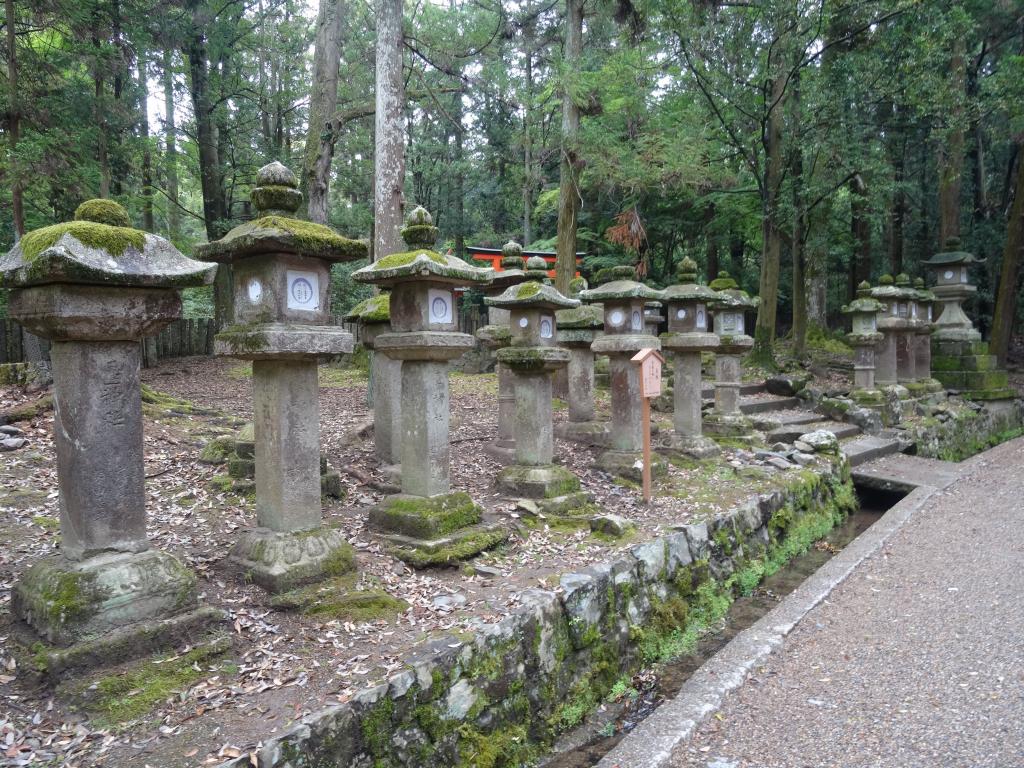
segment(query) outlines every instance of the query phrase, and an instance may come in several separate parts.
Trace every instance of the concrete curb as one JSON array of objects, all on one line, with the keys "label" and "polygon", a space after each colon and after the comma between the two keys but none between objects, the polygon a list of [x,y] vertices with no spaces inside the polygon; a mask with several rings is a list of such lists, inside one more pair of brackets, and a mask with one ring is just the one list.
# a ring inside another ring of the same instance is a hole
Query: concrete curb
[{"label": "concrete curb", "polygon": [[726,696],[744,684],[751,670],[763,664],[780,646],[805,615],[829,596],[853,571],[859,564],[879,551],[885,543],[911,519],[940,488],[922,485],[917,487],[890,509],[866,531],[820,568],[770,612],[735,638],[697,670],[681,688],[676,698],[663,704],[600,761],[595,768],[657,768],[668,764],[675,748],[690,739],[697,727],[708,717],[720,708]]}]

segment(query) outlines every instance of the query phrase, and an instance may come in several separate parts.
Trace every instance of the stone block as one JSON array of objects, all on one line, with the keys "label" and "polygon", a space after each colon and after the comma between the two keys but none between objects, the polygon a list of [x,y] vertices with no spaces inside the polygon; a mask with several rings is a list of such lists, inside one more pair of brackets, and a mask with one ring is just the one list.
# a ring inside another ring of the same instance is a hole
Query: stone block
[{"label": "stone block", "polygon": [[514,464],[504,468],[497,477],[497,485],[504,492],[513,496],[539,499],[554,498],[574,493],[580,489],[579,480],[566,468],[552,464],[541,466],[525,466]]},{"label": "stone block", "polygon": [[562,576],[560,583],[562,591],[561,600],[568,618],[569,634],[573,646],[578,650],[591,645],[599,635],[599,626],[603,617],[603,609],[606,603],[606,584],[601,584],[594,575],[587,573],[573,573]]},{"label": "stone block", "polygon": [[286,532],[273,531],[263,528],[257,528],[243,533],[232,549],[228,559],[240,570],[243,576],[271,592],[284,592],[306,584],[355,571],[355,552],[338,529],[318,528],[306,531]]},{"label": "stone block", "polygon": [[635,525],[628,519],[619,515],[613,514],[599,515],[590,519],[590,527],[592,531],[615,537],[620,537],[624,536],[635,529]]},{"label": "stone block", "polygon": [[233,478],[238,479],[255,478],[256,472],[254,459],[233,457],[228,459],[227,465],[228,475]]},{"label": "stone block", "polygon": [[[610,450],[604,452],[599,456],[597,464],[599,468],[612,475],[634,481],[640,481],[642,476],[643,457],[641,452]],[[666,475],[668,470],[667,464],[664,458],[652,452],[652,477],[658,477]]]},{"label": "stone block", "polygon": [[481,519],[481,509],[466,492],[455,492],[434,497],[422,497],[400,494],[388,497],[370,511],[369,518],[370,524],[380,530],[403,535],[411,538],[436,539],[468,526],[476,525]]},{"label": "stone block", "polygon": [[636,558],[640,567],[640,575],[645,583],[650,584],[663,578],[667,560],[666,545],[663,539],[656,540],[635,546],[631,550],[632,555]]},{"label": "stone block", "polygon": [[335,470],[331,469],[321,475],[321,495],[335,499],[344,499],[346,495],[346,491],[341,479],[340,473]]},{"label": "stone block", "polygon": [[668,578],[672,578],[681,569],[693,563],[693,558],[686,532],[681,532],[669,534],[665,539],[666,543],[666,570]]}]

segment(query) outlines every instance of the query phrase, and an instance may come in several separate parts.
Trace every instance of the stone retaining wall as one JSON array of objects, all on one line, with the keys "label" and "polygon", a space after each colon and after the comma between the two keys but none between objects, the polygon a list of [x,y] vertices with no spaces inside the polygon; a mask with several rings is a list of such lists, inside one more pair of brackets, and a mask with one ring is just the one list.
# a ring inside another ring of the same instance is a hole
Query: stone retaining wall
[{"label": "stone retaining wall", "polygon": [[1024,400],[1019,399],[986,402],[971,409],[948,414],[947,419],[930,418],[908,430],[908,436],[916,445],[916,454],[923,457],[943,459],[949,461],[961,461],[1000,443],[1024,433]]},{"label": "stone retaining wall", "polygon": [[[700,627],[720,617],[735,595],[750,590],[765,575],[831,529],[856,504],[847,463],[838,460],[824,469],[794,471],[786,488],[761,495],[709,522],[686,525],[665,536],[633,547],[612,561],[561,577],[559,590],[528,589],[520,594],[519,608],[498,624],[481,624],[475,632],[434,640],[409,658],[405,670],[343,704],[333,705],[309,717],[259,750],[258,768],[347,766],[351,768],[423,767],[510,768],[526,763],[550,745],[557,733],[574,725],[606,696],[615,682],[647,664],[687,649]],[[240,768],[251,765],[247,755],[224,765]]]}]

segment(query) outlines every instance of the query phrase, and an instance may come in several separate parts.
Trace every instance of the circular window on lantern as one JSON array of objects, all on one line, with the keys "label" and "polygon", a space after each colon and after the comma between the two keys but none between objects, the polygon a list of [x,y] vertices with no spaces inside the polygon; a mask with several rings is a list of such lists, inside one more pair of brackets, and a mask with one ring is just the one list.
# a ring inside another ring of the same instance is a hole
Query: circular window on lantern
[{"label": "circular window on lantern", "polygon": [[527,318],[525,317],[521,317],[518,322],[520,328],[524,328],[524,329],[528,326],[529,322]]},{"label": "circular window on lantern", "polygon": [[545,316],[540,319],[540,335],[542,339],[549,339],[553,337],[554,333],[552,318]]},{"label": "circular window on lantern", "polygon": [[643,316],[639,310],[634,310],[632,314],[632,319],[631,326],[633,330],[642,330],[643,326]]},{"label": "circular window on lantern", "polygon": [[686,311],[683,307],[677,310],[676,315],[677,319],[682,320],[686,318]]},{"label": "circular window on lantern", "polygon": [[616,309],[609,313],[608,318],[609,323],[614,327],[618,327],[622,325],[625,319],[624,313],[620,310]]},{"label": "circular window on lantern", "polygon": [[954,272],[951,270],[946,270],[943,275],[946,280],[952,280],[954,277]]},{"label": "circular window on lantern", "polygon": [[253,277],[248,283],[247,290],[249,299],[251,303],[255,303],[259,302],[262,296],[262,286],[260,281]]}]

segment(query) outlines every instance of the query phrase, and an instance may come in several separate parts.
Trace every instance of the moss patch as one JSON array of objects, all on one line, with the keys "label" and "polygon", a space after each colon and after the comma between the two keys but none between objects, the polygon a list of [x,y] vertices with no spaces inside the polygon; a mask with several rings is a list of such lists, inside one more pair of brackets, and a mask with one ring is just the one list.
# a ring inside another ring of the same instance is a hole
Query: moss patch
[{"label": "moss patch", "polygon": [[388,499],[370,513],[370,523],[381,529],[420,539],[434,539],[480,522],[481,510],[466,492],[456,492],[433,498],[399,497]]},{"label": "moss patch", "polygon": [[304,249],[314,253],[343,253],[346,259],[354,260],[368,257],[368,248],[366,243],[341,236],[326,226],[290,217],[271,215],[262,217],[252,222],[254,228],[263,229],[276,229],[284,231],[292,235],[298,245]]},{"label": "moss patch", "polygon": [[390,293],[382,293],[370,297],[356,304],[345,317],[348,320],[357,320],[364,323],[382,323],[390,321]]},{"label": "moss patch", "polygon": [[122,255],[130,246],[141,252],[145,245],[145,232],[128,227],[114,226],[87,221],[73,221],[42,228],[25,234],[20,243],[24,262],[31,263],[43,252],[54,245],[65,235],[69,235],[86,247],[105,251],[115,257]]},{"label": "moss patch", "polygon": [[342,620],[358,623],[389,619],[395,615],[404,612],[409,604],[390,595],[373,582],[362,584],[354,573],[276,596],[271,599],[271,606],[277,609],[296,610],[307,616],[315,616],[327,620]]},{"label": "moss patch", "polygon": [[90,199],[79,205],[74,214],[74,220],[79,221],[87,221],[117,227],[130,228],[132,223],[127,211],[123,206],[114,201],[106,199]]},{"label": "moss patch", "polygon": [[391,554],[416,568],[423,568],[442,565],[456,566],[460,563],[486,550],[503,543],[508,537],[508,532],[502,529],[482,529],[468,532],[449,545],[431,550],[425,548],[397,547],[388,548]]},{"label": "moss patch", "polygon": [[162,656],[146,660],[122,673],[107,676],[86,685],[78,684],[74,690],[69,692],[82,709],[94,715],[98,725],[110,727],[141,718],[163,702],[209,674],[210,662],[230,648],[230,639],[223,638],[180,655]]},{"label": "moss patch", "polygon": [[439,254],[433,251],[427,250],[418,250],[416,251],[392,254],[378,260],[374,264],[374,269],[386,270],[406,266],[413,263],[419,256],[424,256],[436,263],[444,265],[448,262]]}]

